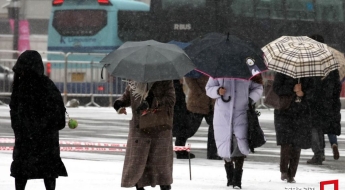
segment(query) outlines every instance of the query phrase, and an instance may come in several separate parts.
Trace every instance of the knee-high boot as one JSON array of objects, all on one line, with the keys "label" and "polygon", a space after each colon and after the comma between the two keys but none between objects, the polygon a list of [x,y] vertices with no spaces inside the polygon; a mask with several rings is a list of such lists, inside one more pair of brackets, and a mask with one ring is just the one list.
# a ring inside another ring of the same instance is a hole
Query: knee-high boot
[{"label": "knee-high boot", "polygon": [[243,170],[244,157],[238,157],[234,159],[235,163],[235,167],[233,177],[233,181],[232,184],[234,189],[236,186],[240,188],[241,190],[241,182],[242,178]]},{"label": "knee-high boot", "polygon": [[233,185],[232,180],[233,180],[234,166],[232,162],[233,161],[227,162],[225,160],[225,164],[224,164],[227,176],[227,186]]}]

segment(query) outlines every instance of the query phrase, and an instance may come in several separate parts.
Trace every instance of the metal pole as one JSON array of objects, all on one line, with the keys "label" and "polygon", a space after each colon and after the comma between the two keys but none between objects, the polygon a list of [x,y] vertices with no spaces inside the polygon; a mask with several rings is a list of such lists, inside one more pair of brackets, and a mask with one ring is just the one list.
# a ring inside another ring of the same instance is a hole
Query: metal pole
[{"label": "metal pole", "polygon": [[95,82],[94,84],[93,73],[93,59],[90,64],[91,66],[91,87],[90,89],[91,93],[90,91],[91,95],[91,102],[90,102],[84,106],[86,107],[92,105],[94,105],[98,107],[100,107],[100,105],[98,105],[98,104],[94,102],[94,86]]},{"label": "metal pole", "polygon": [[113,105],[113,96],[112,98],[113,94],[113,80],[114,80],[112,75],[108,75],[109,77],[109,81],[110,79],[109,84],[110,84],[109,89],[109,95],[110,93],[109,100],[109,107],[112,107]]},{"label": "metal pole", "polygon": [[65,61],[64,76],[65,74],[64,79],[64,97],[63,101],[64,99],[64,103],[66,106],[67,102],[67,74],[68,60],[68,56],[72,53],[68,52],[69,53],[65,54]]},{"label": "metal pole", "polygon": [[[13,9],[8,11],[11,12],[10,18],[14,20],[13,40],[13,47],[12,49],[16,51],[18,50],[18,46],[19,30],[19,21],[20,1],[16,0],[12,0],[10,4],[9,9]],[[14,53],[13,56],[14,59],[16,59],[18,58],[18,54]]]}]

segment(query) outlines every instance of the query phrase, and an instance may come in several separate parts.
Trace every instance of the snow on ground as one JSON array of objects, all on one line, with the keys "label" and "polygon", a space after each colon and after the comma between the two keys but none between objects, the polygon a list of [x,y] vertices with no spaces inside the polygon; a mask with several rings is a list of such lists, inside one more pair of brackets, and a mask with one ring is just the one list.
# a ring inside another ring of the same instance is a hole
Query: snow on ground
[{"label": "snow on ground", "polygon": [[[122,169],[124,156],[81,153],[62,152],[62,157],[72,154],[77,155],[80,159],[63,159],[69,174],[69,177],[61,177],[57,179],[57,186],[56,190],[113,190],[122,189],[120,186]],[[242,189],[253,190],[320,190],[320,181],[331,180],[339,180],[339,190],[345,188],[345,174],[333,173],[333,171],[314,166],[300,165],[296,177],[297,184],[289,184],[280,180],[280,175],[278,163],[267,164],[247,161],[244,165],[244,169],[242,181]],[[225,171],[223,165],[223,161],[200,159],[196,158],[191,160],[192,179],[190,181],[188,160],[174,160],[174,170],[173,175],[174,181],[172,185],[172,189],[181,190],[221,190],[232,189],[232,187],[226,187],[226,182]],[[9,168],[11,161],[11,153],[0,153],[1,160],[0,165],[0,190],[14,190],[14,178],[9,176]],[[44,190],[43,180],[29,180],[26,190]],[[333,185],[327,185],[324,190],[333,190]],[[146,187],[147,190],[152,189],[160,190],[158,188]],[[86,158],[91,160],[84,160]]]},{"label": "snow on ground", "polygon": [[[120,155],[116,155],[74,152],[60,152],[70,176],[66,177],[61,177],[57,179],[57,186],[56,190],[114,190],[123,189],[120,185],[124,156]],[[297,182],[296,184],[289,184],[280,180],[279,163],[263,163],[247,161],[244,164],[244,169],[242,181],[242,189],[247,190],[320,190],[320,181],[338,180],[339,186],[339,190],[345,189],[345,175],[319,166],[300,165],[295,178]],[[231,187],[226,187],[226,177],[223,161],[215,160],[210,160],[199,158],[191,160],[192,179],[190,181],[188,160],[180,160],[174,159],[174,165],[172,190],[219,190],[234,189]],[[117,115],[112,108],[81,108],[68,108],[69,116],[77,118],[81,116],[91,119],[109,119],[109,114],[113,114],[115,119],[131,119],[130,109],[128,115]],[[14,190],[14,178],[10,177],[10,166],[12,159],[12,152],[0,152],[0,190]],[[43,180],[29,180],[26,190],[45,190]],[[266,110],[262,110],[260,120],[273,120],[273,111]],[[333,185],[327,185],[323,190],[334,190]],[[4,112],[5,107],[1,107],[0,110],[2,114],[8,112]],[[145,187],[146,190],[154,189],[159,190],[159,188]],[[94,114],[96,109],[98,114]],[[344,116],[341,120],[345,120]],[[134,190],[136,188],[129,188]]]}]

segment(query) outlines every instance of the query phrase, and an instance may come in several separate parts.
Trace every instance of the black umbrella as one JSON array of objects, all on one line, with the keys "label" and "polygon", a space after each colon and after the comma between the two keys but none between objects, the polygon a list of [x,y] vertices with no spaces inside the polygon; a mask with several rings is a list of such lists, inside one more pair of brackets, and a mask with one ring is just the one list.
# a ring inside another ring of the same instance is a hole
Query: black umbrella
[{"label": "black umbrella", "polygon": [[[168,42],[170,44],[174,44],[183,49],[184,49],[190,45],[192,43],[190,42],[182,42],[173,40]],[[199,72],[193,69],[192,71],[188,72],[185,76],[185,77],[194,78],[199,78],[204,74],[202,74]]]},{"label": "black umbrella", "polygon": [[111,75],[141,82],[152,82],[164,80],[173,80],[182,78],[187,73],[195,68],[195,66],[184,51],[176,45],[158,42],[153,40],[147,40],[149,41],[130,42],[126,42],[116,50],[110,53],[101,60],[101,62]]},{"label": "black umbrella", "polygon": [[213,78],[232,78],[249,80],[256,75],[265,71],[268,70],[267,66],[264,60],[264,54],[260,47],[259,47],[249,40],[241,39],[233,35],[225,35],[218,33],[209,33],[202,37],[194,40],[191,44],[184,49],[192,61],[196,66],[196,70]]},{"label": "black umbrella", "polygon": [[233,78],[250,80],[254,76],[269,69],[267,67],[264,61],[263,52],[260,47],[257,46],[252,42],[248,40],[244,40],[232,35],[225,35],[217,33],[209,33],[203,37],[194,41],[184,49],[195,65],[197,70],[213,78]]}]

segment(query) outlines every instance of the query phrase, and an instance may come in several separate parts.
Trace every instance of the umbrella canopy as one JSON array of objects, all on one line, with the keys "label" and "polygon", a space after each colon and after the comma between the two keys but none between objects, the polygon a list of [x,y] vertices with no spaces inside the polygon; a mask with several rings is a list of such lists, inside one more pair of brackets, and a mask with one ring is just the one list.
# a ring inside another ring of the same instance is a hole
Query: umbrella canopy
[{"label": "umbrella canopy", "polygon": [[232,35],[225,35],[218,33],[209,33],[203,37],[194,40],[190,45],[184,49],[196,66],[196,70],[213,78],[231,78],[244,79],[248,80],[254,76],[268,69],[263,58],[263,53],[260,47],[257,46],[250,41],[241,39]]},{"label": "umbrella canopy", "polygon": [[340,81],[344,79],[345,75],[345,58],[344,53],[341,52],[329,46],[328,47],[331,51],[333,53],[334,57],[339,64],[339,77],[340,77],[339,79]]},{"label": "umbrella canopy", "polygon": [[[182,42],[173,40],[168,42],[170,44],[174,44],[178,46],[183,49],[184,49],[190,45],[192,43],[186,42]],[[185,75],[185,77],[194,78],[198,78],[202,76],[203,75],[199,72],[195,70],[193,70],[189,72]]]},{"label": "umbrella canopy", "polygon": [[283,36],[265,45],[262,49],[265,54],[266,61],[268,64],[268,69],[285,74],[294,78],[308,77],[319,76],[326,76],[331,71],[339,68],[339,64],[334,58],[333,53],[329,50],[327,45],[316,41],[306,36]]},{"label": "umbrella canopy", "polygon": [[100,61],[111,75],[141,82],[152,82],[164,80],[173,80],[182,78],[187,73],[195,68],[195,66],[184,51],[174,44],[162,43],[152,40],[147,41],[133,42],[127,42],[122,45],[116,50],[110,53]]}]

